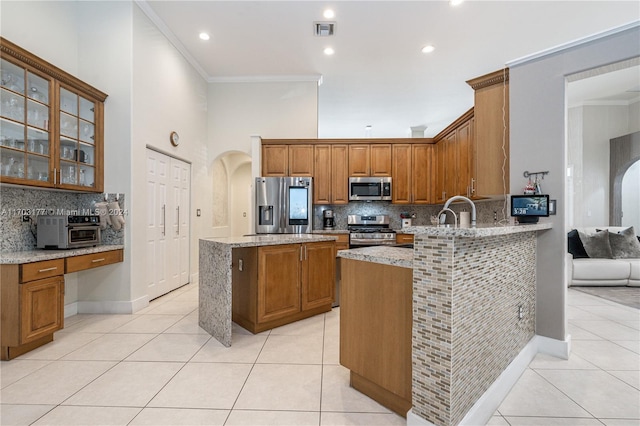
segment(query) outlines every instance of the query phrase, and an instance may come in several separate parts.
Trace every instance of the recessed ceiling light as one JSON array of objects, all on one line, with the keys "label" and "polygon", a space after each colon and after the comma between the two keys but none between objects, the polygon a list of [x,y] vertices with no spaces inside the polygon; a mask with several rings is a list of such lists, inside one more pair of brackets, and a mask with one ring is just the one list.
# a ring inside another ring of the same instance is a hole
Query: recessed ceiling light
[{"label": "recessed ceiling light", "polygon": [[464,0],[449,0],[450,5],[453,6],[457,6],[463,3]]},{"label": "recessed ceiling light", "polygon": [[429,53],[434,51],[435,49],[436,48],[432,45],[427,45],[423,47],[421,51],[423,52],[421,53]]},{"label": "recessed ceiling light", "polygon": [[331,19],[335,17],[335,12],[331,9],[326,9],[323,13],[324,18],[329,19]]},{"label": "recessed ceiling light", "polygon": [[329,47],[328,47],[324,49],[324,54],[327,55],[333,55],[335,52],[333,48]]},{"label": "recessed ceiling light", "polygon": [[209,34],[205,33],[206,32],[202,32],[199,34],[199,38],[202,40],[206,41],[210,39],[210,38]]}]

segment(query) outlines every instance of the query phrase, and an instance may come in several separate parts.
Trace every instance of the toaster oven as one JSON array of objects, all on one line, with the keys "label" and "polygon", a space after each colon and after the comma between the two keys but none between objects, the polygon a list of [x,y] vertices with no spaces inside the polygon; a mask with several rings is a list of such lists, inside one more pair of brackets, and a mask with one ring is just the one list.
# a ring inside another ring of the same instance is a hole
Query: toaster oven
[{"label": "toaster oven", "polygon": [[80,216],[72,215],[39,215],[37,221],[37,248],[48,249],[66,249],[86,247],[99,245],[101,243],[100,224],[99,216],[95,215],[84,215]]}]

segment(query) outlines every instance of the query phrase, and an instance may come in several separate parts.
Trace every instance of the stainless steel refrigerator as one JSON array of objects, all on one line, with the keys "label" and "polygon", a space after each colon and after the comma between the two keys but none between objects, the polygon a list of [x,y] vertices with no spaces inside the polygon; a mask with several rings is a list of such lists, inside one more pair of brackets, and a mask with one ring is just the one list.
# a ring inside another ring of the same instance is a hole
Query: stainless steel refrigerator
[{"label": "stainless steel refrigerator", "polygon": [[261,234],[272,233],[310,233],[312,229],[312,219],[313,215],[312,206],[312,177],[259,177],[255,179],[256,202],[256,233]]}]

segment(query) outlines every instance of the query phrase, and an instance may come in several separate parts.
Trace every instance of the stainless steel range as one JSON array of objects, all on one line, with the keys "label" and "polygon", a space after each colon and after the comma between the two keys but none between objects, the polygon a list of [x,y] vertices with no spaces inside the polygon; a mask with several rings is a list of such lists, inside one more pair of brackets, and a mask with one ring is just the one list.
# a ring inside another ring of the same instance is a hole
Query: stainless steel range
[{"label": "stainless steel range", "polygon": [[389,216],[385,215],[348,215],[348,228],[350,232],[350,247],[354,248],[366,246],[385,245],[396,245],[396,232],[389,228]]}]

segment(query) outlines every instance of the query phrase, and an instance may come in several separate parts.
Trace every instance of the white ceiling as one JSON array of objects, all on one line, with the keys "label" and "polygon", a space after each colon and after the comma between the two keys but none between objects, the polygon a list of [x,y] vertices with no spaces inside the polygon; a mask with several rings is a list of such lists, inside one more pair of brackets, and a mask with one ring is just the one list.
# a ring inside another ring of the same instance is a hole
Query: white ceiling
[{"label": "white ceiling", "polygon": [[[365,125],[372,125],[370,137],[408,137],[411,126],[428,126],[424,136],[432,137],[473,105],[473,91],[464,81],[498,70],[511,61],[601,32],[640,20],[640,1],[468,1],[454,8],[446,1],[172,1],[140,0],[139,4],[161,28],[165,25],[169,35],[208,81],[258,81],[323,78],[319,93],[319,138],[365,137]],[[332,38],[313,36],[313,21],[326,21],[321,12],[329,7],[335,11],[336,33]],[[433,44],[437,49],[429,55],[419,52],[425,44]],[[201,31],[209,32],[211,40],[204,42],[197,37]],[[322,51],[327,46],[334,47],[336,54],[327,57]]]}]

